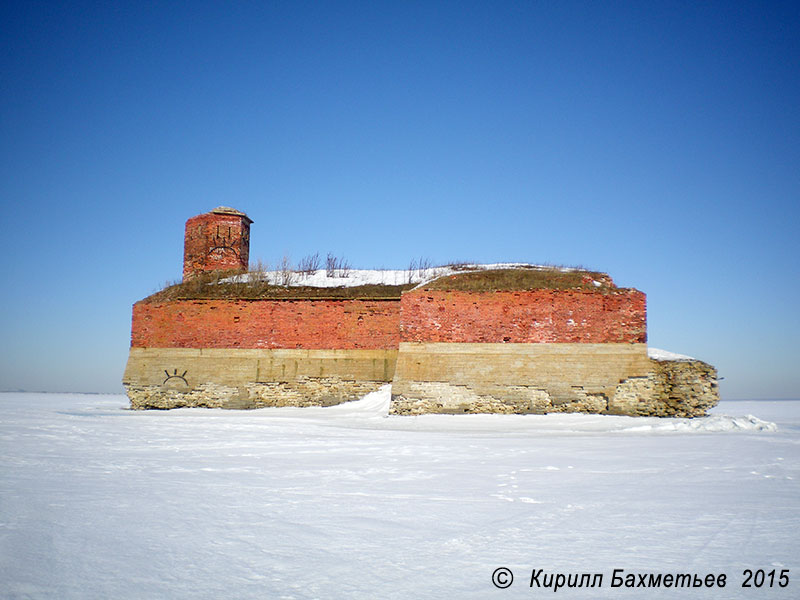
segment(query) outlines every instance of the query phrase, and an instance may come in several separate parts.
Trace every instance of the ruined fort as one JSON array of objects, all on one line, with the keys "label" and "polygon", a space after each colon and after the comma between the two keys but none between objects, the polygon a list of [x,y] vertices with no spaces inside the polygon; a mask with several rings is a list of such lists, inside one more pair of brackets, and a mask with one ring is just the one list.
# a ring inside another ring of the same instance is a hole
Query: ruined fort
[{"label": "ruined fort", "polygon": [[[251,408],[274,406],[326,406],[360,398],[386,384],[392,384],[390,413],[401,415],[432,413],[518,413],[583,412],[608,414],[692,417],[703,414],[720,400],[714,367],[689,357],[652,358],[647,350],[646,295],[635,289],[617,287],[608,275],[589,271],[521,265],[487,267],[464,265],[427,271],[416,281],[338,285],[344,273],[282,279],[247,275],[251,218],[235,209],[221,207],[186,221],[182,282],[133,304],[130,354],[123,381],[133,409],[186,407]],[[313,282],[330,275],[334,280],[323,286]]]}]

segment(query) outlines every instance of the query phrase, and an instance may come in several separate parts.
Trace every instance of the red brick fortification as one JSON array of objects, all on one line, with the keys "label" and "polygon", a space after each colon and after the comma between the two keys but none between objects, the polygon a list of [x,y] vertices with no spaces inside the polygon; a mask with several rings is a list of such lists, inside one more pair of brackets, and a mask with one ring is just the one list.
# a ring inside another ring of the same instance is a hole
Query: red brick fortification
[{"label": "red brick fortification", "polygon": [[451,291],[416,291],[403,293],[401,303],[401,342],[504,343],[646,343],[646,295],[636,289],[598,290],[550,290],[479,292]]},{"label": "red brick fortification", "polygon": [[399,347],[400,317],[400,301],[352,300],[185,300],[160,303],[139,302],[133,306],[132,347],[171,348],[289,348],[312,349],[395,349]]},{"label": "red brick fortification", "polygon": [[251,219],[243,213],[227,207],[220,207],[208,213],[196,216],[187,220],[185,228],[183,278],[187,280],[201,273],[218,270],[247,270],[249,265],[249,244]]}]

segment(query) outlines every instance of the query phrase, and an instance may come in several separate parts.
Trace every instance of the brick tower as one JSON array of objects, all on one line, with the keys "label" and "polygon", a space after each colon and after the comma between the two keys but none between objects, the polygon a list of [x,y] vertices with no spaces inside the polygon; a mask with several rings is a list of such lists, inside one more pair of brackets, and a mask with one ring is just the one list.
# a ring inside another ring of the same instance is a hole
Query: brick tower
[{"label": "brick tower", "polygon": [[191,218],[186,222],[185,235],[183,277],[185,281],[205,272],[220,270],[247,270],[249,261],[249,231],[252,220],[244,213],[229,207],[217,207],[211,211]]}]

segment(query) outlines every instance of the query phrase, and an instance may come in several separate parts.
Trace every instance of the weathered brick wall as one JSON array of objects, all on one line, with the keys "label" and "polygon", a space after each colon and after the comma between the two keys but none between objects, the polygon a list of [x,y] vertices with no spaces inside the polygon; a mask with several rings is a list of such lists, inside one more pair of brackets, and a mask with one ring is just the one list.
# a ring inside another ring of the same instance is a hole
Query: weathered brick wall
[{"label": "weathered brick wall", "polygon": [[457,291],[416,291],[403,293],[401,304],[401,342],[515,343],[646,343],[646,295],[634,289],[594,290],[553,290],[543,289],[528,291],[471,292]]},{"label": "weathered brick wall", "polygon": [[186,280],[200,273],[217,270],[247,270],[249,262],[249,249],[250,219],[243,214],[235,214],[217,213],[213,211],[188,219],[185,228],[183,277]]},{"label": "weathered brick wall", "polygon": [[395,349],[399,346],[400,316],[400,301],[354,300],[238,300],[185,300],[160,303],[139,302],[133,306],[132,347],[171,348],[291,348],[314,349]]}]

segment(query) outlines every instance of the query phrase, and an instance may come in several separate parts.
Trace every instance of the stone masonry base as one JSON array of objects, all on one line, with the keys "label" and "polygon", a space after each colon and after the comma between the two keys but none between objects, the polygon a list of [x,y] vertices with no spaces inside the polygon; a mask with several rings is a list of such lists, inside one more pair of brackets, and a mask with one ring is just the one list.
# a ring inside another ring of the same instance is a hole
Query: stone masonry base
[{"label": "stone masonry base", "polygon": [[716,370],[702,361],[656,361],[648,358],[646,344],[482,344],[460,343],[401,343],[393,385],[390,414],[415,415],[430,413],[500,413],[535,414],[575,412],[640,416],[664,416],[689,417],[703,415],[719,402]]},{"label": "stone masonry base", "polygon": [[126,385],[126,390],[133,409],[168,409],[182,407],[199,407],[237,409],[248,409],[291,406],[296,407],[329,406],[359,399],[365,395],[378,389],[384,382],[360,382],[333,377],[326,378],[309,378],[288,382],[250,383],[235,387],[211,383],[204,383],[190,390],[165,389],[161,386],[150,386]]},{"label": "stone masonry base", "polygon": [[277,406],[327,406],[355,400],[391,381],[392,385],[391,415],[417,415],[429,413],[501,413],[534,414],[573,412],[643,416],[699,417],[719,402],[716,369],[700,361],[656,361],[648,358],[645,344],[506,344],[402,343],[398,350],[327,350],[185,349],[133,348],[123,380],[133,409],[165,409],[181,407],[207,407],[243,409]]},{"label": "stone masonry base", "polygon": [[469,386],[440,382],[413,382],[404,386],[405,393],[392,395],[390,414],[403,415],[417,415],[435,413],[456,414],[477,413],[526,414],[566,413],[587,413],[638,416],[683,417],[702,416],[719,402],[715,371],[708,365],[699,361],[653,361],[653,371],[645,376],[626,379],[616,386],[613,394],[609,397],[602,393],[589,393],[579,385],[571,387],[567,396],[554,396],[538,386],[509,386],[483,387],[480,394]]}]

